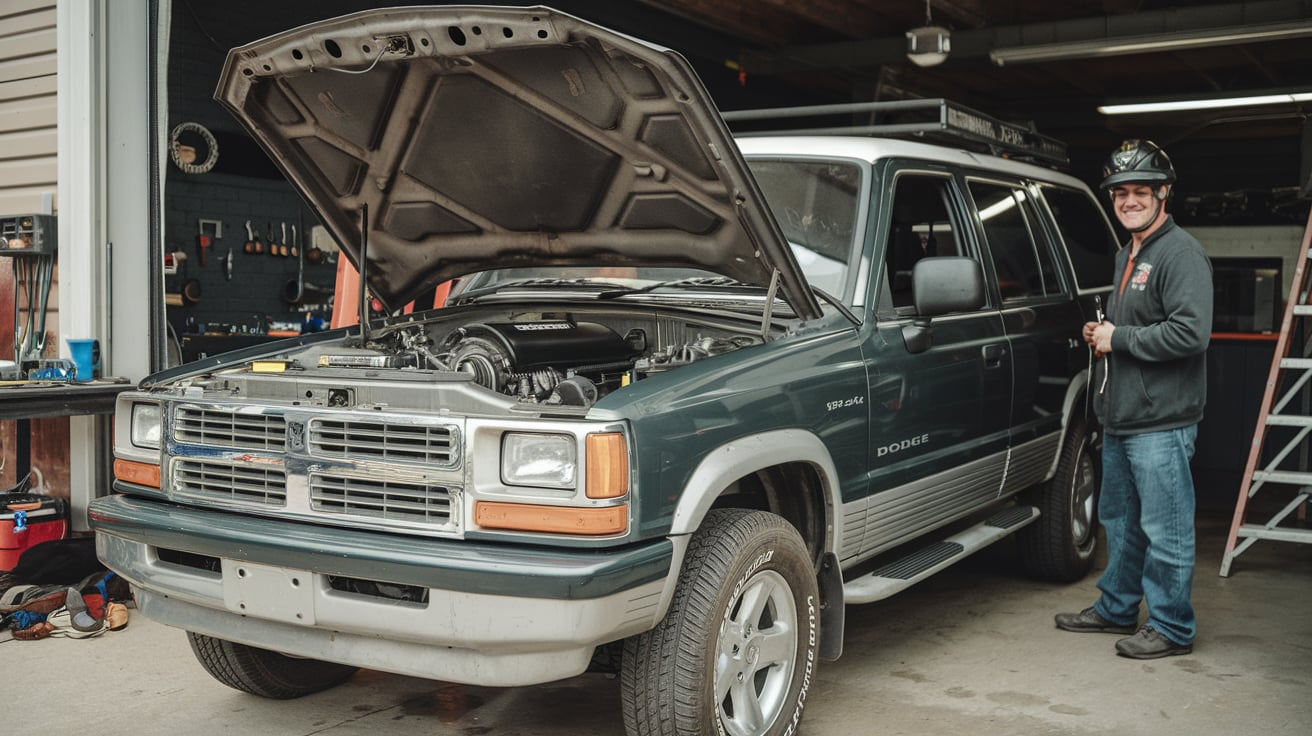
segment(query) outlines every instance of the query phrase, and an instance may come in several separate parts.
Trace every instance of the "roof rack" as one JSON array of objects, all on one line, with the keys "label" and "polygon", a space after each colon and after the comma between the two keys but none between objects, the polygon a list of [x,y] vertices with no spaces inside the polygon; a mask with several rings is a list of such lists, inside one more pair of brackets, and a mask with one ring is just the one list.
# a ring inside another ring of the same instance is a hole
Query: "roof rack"
[{"label": "roof rack", "polygon": [[878,102],[850,103],[724,112],[721,116],[729,123],[868,113],[884,118],[884,122],[877,124],[734,132],[742,137],[785,134],[812,135],[860,135],[926,138],[955,145],[972,144],[998,156],[1021,159],[1030,159],[1053,166],[1063,166],[1069,163],[1065,144],[1026,127],[1006,122],[945,99],[918,99]]}]

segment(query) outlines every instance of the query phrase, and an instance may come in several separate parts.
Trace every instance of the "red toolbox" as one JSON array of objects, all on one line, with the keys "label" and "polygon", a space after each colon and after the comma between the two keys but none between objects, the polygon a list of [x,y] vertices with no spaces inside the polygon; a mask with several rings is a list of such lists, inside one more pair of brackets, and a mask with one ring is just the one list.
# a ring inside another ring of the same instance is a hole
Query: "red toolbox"
[{"label": "red toolbox", "polygon": [[42,542],[64,538],[68,531],[67,504],[65,500],[36,494],[14,493],[2,493],[0,497],[0,571],[12,570],[16,565],[21,554],[27,549]]}]

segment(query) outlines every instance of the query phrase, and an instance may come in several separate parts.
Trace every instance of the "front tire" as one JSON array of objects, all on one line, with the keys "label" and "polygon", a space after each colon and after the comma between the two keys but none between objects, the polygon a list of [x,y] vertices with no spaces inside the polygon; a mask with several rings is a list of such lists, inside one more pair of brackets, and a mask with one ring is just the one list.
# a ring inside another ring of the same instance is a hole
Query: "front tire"
[{"label": "front tire", "polygon": [[210,675],[220,682],[237,690],[272,699],[292,699],[324,690],[340,684],[350,678],[359,668],[346,665],[291,657],[270,651],[187,631],[193,654]]},{"label": "front tire", "polygon": [[1086,576],[1092,568],[1097,544],[1097,529],[1096,501],[1101,479],[1101,468],[1090,430],[1090,422],[1082,417],[1071,417],[1056,472],[1052,479],[1033,490],[1025,500],[1040,508],[1040,518],[1019,532],[1018,539],[1023,566],[1028,574],[1038,579],[1059,582],[1073,582]]},{"label": "front tire", "polygon": [[669,612],[656,628],[626,641],[621,674],[622,705],[626,730],[630,736],[668,736],[702,734],[730,734],[734,736],[764,736],[794,732],[803,710],[816,665],[819,636],[819,601],[815,569],[798,531],[779,516],[760,511],[725,509],[712,511],[691,540]]}]

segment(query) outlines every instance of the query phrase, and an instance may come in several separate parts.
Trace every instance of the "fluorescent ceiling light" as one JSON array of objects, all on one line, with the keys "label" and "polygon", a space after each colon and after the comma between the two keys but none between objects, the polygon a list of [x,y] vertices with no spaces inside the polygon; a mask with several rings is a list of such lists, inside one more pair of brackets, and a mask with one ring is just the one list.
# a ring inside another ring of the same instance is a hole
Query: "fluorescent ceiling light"
[{"label": "fluorescent ceiling light", "polygon": [[1183,100],[1171,100],[1105,105],[1097,107],[1098,112],[1107,115],[1136,114],[1179,111],[1214,109],[1308,102],[1312,102],[1312,92],[1296,92],[1291,93],[1267,94],[1239,97]]},{"label": "fluorescent ceiling light", "polygon": [[1024,201],[1026,198],[1024,191],[1013,191],[1011,196],[1008,196],[984,208],[979,211],[980,219],[986,222],[999,215],[1009,211],[1015,207],[1019,201]]},{"label": "fluorescent ceiling light", "polygon": [[1312,23],[1298,21],[1279,23],[1257,24],[1235,28],[1219,28],[1146,35],[1117,37],[1000,48],[990,51],[990,58],[996,66],[1011,64],[1077,59],[1167,51],[1232,44],[1285,40],[1312,36]]}]

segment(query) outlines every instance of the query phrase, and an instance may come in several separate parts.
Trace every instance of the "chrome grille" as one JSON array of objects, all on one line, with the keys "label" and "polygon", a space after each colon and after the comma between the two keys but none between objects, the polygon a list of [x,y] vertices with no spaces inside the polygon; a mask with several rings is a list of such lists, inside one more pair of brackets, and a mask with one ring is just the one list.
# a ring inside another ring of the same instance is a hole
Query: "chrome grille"
[{"label": "chrome grille", "polygon": [[280,507],[286,504],[286,476],[282,467],[255,465],[241,465],[205,460],[179,460],[173,466],[172,480],[174,494],[197,499]]},{"label": "chrome grille", "polygon": [[241,413],[231,410],[219,410],[185,406],[178,409],[174,421],[174,435],[179,442],[201,445],[268,451],[285,451],[286,441],[286,420],[280,415]]},{"label": "chrome grille", "polygon": [[348,460],[402,462],[451,467],[457,464],[459,459],[458,436],[451,426],[440,425],[408,424],[393,422],[326,419],[321,418],[310,421],[308,448],[311,455]]},{"label": "chrome grille", "polygon": [[314,474],[310,476],[309,484],[312,509],[318,512],[383,520],[431,525],[445,525],[451,523],[453,502],[451,490],[443,486],[419,483],[369,479],[355,477]]}]

